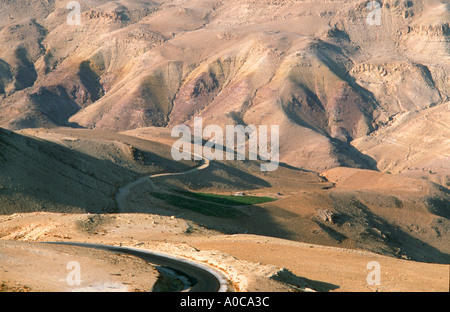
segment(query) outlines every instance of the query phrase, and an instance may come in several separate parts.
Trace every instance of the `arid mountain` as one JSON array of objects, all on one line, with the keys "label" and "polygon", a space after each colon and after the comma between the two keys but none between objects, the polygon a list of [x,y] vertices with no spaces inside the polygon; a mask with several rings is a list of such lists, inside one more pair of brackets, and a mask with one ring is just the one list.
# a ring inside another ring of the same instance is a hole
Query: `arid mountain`
[{"label": "arid mountain", "polygon": [[[181,254],[229,273],[230,286],[237,290],[258,288],[260,280],[275,279],[261,263],[275,263],[302,272],[304,268],[323,289],[367,289],[366,280],[357,280],[374,254],[395,257],[384,264],[397,280],[383,284],[384,289],[409,289],[411,280],[422,288],[445,288],[445,278],[439,275],[450,261],[450,9],[449,0],[150,0],[80,0],[80,24],[73,24],[77,8],[67,6],[69,1],[51,0],[21,1],[0,0],[0,216],[0,240],[97,242],[149,248]],[[194,117],[203,117],[203,125],[280,126],[279,167],[274,171],[260,171],[263,159],[234,161],[210,159],[174,161],[172,129],[178,125],[194,126]],[[236,257],[257,263],[245,264],[252,279],[249,288],[230,256],[203,252],[215,247]],[[26,245],[8,243],[0,246],[12,254]],[[290,289],[270,282],[261,289]],[[339,281],[336,272],[345,273],[345,281]],[[291,273],[281,270],[287,279],[293,281]],[[334,261],[341,264],[328,272]],[[410,262],[407,273],[401,264]]]},{"label": "arid mountain", "polygon": [[[441,0],[380,0],[379,24],[369,20],[376,9],[368,7],[368,1],[233,1],[81,1],[81,25],[68,25],[66,1],[1,1],[0,49],[0,126],[14,130],[33,127],[73,126],[119,131],[151,126],[173,126],[184,123],[191,124],[194,116],[202,116],[205,124],[280,125],[280,156],[282,161],[294,166],[317,171],[343,166],[367,168],[401,172],[409,169],[438,172],[437,182],[447,184],[449,174],[448,129],[445,125],[448,118],[450,87],[449,4]],[[426,129],[426,120],[438,120],[443,125],[431,139],[425,131],[414,131],[414,141],[433,142],[433,148],[412,148],[413,155],[403,167],[395,164],[404,160],[404,152],[392,153],[384,146],[404,135],[396,120]],[[423,161],[432,158],[439,154],[440,161]]]}]

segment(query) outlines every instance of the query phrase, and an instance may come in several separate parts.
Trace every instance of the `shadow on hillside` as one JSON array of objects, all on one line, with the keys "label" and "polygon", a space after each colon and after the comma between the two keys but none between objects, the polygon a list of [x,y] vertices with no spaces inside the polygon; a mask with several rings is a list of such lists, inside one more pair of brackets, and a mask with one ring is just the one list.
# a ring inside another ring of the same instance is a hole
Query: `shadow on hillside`
[{"label": "shadow on hillside", "polygon": [[277,275],[271,277],[271,279],[284,283],[285,283],[303,291],[308,291],[310,288],[318,292],[328,292],[340,288],[340,286],[330,283],[313,280],[298,276],[286,269],[282,269]]},{"label": "shadow on hillside", "polygon": [[[380,243],[385,246],[383,249],[387,249],[391,255],[399,257],[404,254],[411,260],[428,263],[450,264],[450,255],[443,252],[406,232],[400,227],[390,223],[384,219],[372,212],[372,210],[352,195],[351,196],[342,198],[332,197],[335,204],[335,209],[345,218],[355,224],[363,224],[366,230],[357,237],[350,237],[365,244],[369,248],[365,248],[370,250],[370,246],[380,245]],[[340,226],[333,226],[332,232],[339,237],[345,237],[339,230]],[[386,237],[381,241],[379,233],[383,233]]]},{"label": "shadow on hillside", "polygon": [[247,190],[269,187],[272,186],[267,181],[240,169],[221,162],[211,161],[209,167],[202,170],[185,175],[181,175],[170,177],[156,178],[155,181],[160,181],[168,185],[169,188],[179,186],[186,187],[191,189],[216,188],[222,191]]},{"label": "shadow on hillside", "polygon": [[[137,178],[140,174],[124,166],[119,165],[110,160],[99,159],[51,142],[24,136],[0,128],[0,214],[6,214],[45,211],[49,212],[96,213],[109,213],[117,211],[114,198],[119,187]],[[175,172],[187,170],[191,167],[182,163],[145,151],[146,161],[159,165],[166,171]]]}]

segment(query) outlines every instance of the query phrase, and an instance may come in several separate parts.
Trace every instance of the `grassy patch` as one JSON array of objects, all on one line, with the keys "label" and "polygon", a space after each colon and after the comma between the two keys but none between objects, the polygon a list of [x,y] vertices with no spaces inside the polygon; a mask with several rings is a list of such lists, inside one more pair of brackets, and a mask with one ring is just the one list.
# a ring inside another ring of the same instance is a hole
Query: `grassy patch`
[{"label": "grassy patch", "polygon": [[278,199],[270,197],[246,196],[221,195],[216,194],[204,193],[195,193],[187,191],[176,191],[176,192],[194,199],[196,199],[210,202],[224,205],[237,206],[252,205],[276,201]]},{"label": "grassy patch", "polygon": [[201,201],[193,198],[188,198],[181,196],[171,194],[152,192],[150,195],[161,200],[163,200],[171,205],[179,208],[184,209],[190,210],[204,215],[217,217],[222,218],[234,219],[243,217],[247,217],[247,215],[237,209],[210,202]]}]

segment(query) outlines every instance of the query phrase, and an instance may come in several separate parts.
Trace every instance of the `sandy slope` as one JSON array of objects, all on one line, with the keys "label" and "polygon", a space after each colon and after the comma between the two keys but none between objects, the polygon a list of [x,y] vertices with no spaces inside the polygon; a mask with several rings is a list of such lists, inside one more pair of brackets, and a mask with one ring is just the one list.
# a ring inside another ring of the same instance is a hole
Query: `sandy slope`
[{"label": "sandy slope", "polygon": [[[0,264],[0,291],[53,292],[104,292],[151,291],[159,275],[155,268],[141,260],[133,257],[81,248],[62,246],[52,246],[44,244],[33,244],[24,242],[0,241],[0,256],[2,260]],[[69,274],[74,271],[75,267],[69,266],[71,262],[78,262],[80,270],[80,283],[75,285],[75,278]]]},{"label": "sandy slope", "polygon": [[[301,243],[261,236],[249,235],[223,235],[182,219],[146,214],[128,214],[104,216],[35,213],[15,215],[3,219],[0,225],[1,241],[1,254],[9,259],[16,259],[15,265],[3,262],[1,278],[6,291],[14,291],[15,286],[20,285],[27,290],[46,290],[61,289],[62,284],[54,280],[57,273],[64,277],[66,260],[79,259],[83,264],[82,269],[95,272],[97,263],[102,265],[102,269],[90,275],[84,286],[90,285],[93,290],[116,283],[130,282],[129,291],[141,284],[140,290],[148,289],[151,284],[144,279],[153,271],[139,261],[128,257],[110,255],[102,252],[77,249],[73,247],[25,245],[16,241],[57,241],[98,243],[142,248],[180,256],[209,265],[223,272],[229,279],[235,290],[244,291],[414,291],[448,291],[448,265],[428,264],[396,259],[366,252]],[[371,286],[367,284],[366,279],[369,272],[366,267],[369,261],[378,261],[381,266],[381,286]],[[53,257],[52,266],[59,269],[55,272],[49,272],[45,261],[35,262],[30,254],[36,252]],[[46,229],[31,237],[31,229],[26,233],[16,230],[31,222]],[[29,270],[31,263],[35,274],[28,278],[24,275]],[[41,275],[45,283],[35,279]],[[118,256],[120,260],[117,264],[114,260]],[[115,291],[124,289],[115,287]],[[87,222],[94,217],[94,222]],[[105,265],[105,261],[113,263]]]},{"label": "sandy slope", "polygon": [[448,187],[450,174],[450,152],[449,148],[450,144],[450,103],[429,108],[419,112],[402,113],[394,119],[389,127],[380,130],[372,135],[355,140],[352,144],[359,150],[365,154],[369,155],[377,161],[379,169],[385,172],[398,173],[402,173],[408,176],[420,178],[425,178]]}]

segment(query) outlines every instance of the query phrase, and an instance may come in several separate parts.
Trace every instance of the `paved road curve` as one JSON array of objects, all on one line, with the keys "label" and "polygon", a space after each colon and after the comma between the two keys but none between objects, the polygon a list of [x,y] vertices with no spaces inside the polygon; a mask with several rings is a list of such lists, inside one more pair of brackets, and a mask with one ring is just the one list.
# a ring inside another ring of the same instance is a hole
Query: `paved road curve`
[{"label": "paved road curve", "polygon": [[190,292],[213,292],[226,291],[227,285],[225,279],[217,273],[205,266],[168,256],[153,253],[149,251],[124,247],[110,246],[106,245],[69,242],[48,242],[49,244],[70,245],[74,246],[98,249],[132,255],[140,258],[151,263],[177,272],[181,272],[188,277],[191,284]]}]

